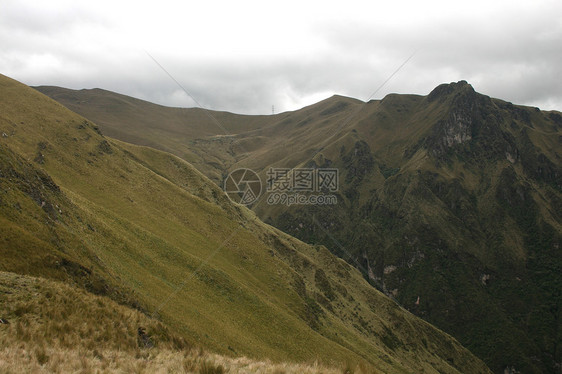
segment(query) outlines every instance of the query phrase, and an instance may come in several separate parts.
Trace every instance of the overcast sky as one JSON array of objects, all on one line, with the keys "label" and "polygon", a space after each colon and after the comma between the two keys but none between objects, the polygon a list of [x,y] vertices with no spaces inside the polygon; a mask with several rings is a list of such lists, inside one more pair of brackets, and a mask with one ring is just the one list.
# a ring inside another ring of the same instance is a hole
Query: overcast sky
[{"label": "overcast sky", "polygon": [[[150,55],[205,108],[252,114],[270,114],[274,104],[276,112],[296,109],[336,94],[354,97],[362,100],[379,99],[392,92],[426,94],[440,83],[466,79],[479,92],[517,103],[562,111],[562,0],[508,1],[364,1],[221,1],[175,2],[163,0],[150,2],[90,1],[44,1],[0,0],[0,72],[29,85],[55,85],[77,89],[99,87],[170,106],[190,107],[198,105],[151,59]],[[378,87],[409,58],[414,55],[383,88],[370,97]]]}]

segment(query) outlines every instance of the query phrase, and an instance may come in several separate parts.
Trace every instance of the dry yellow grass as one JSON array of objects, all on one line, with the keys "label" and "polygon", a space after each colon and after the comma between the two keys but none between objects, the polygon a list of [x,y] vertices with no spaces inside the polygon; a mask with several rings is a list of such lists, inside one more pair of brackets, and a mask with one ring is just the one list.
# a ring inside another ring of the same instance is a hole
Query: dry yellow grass
[{"label": "dry yellow grass", "polygon": [[[235,359],[223,356],[192,351],[183,352],[167,350],[144,351],[140,350],[135,354],[112,350],[99,351],[96,355],[82,348],[75,349],[45,348],[32,344],[21,343],[14,346],[0,348],[0,372],[6,373],[117,373],[217,373],[296,374],[337,374],[346,373],[345,369],[329,368],[314,364],[274,363],[267,361],[255,361],[244,357]],[[355,373],[364,373],[356,370]]]},{"label": "dry yellow grass", "polygon": [[[0,272],[0,294],[2,319],[7,320],[9,324],[0,324],[0,373],[200,373],[204,374],[219,373],[328,373],[344,373],[346,368],[329,368],[319,364],[275,363],[267,360],[259,361],[244,357],[233,358],[209,353],[193,346],[180,337],[172,333],[158,321],[151,319],[139,312],[117,304],[108,298],[93,295],[62,283],[4,272]],[[150,341],[150,348],[138,337],[137,327],[145,327]]]}]

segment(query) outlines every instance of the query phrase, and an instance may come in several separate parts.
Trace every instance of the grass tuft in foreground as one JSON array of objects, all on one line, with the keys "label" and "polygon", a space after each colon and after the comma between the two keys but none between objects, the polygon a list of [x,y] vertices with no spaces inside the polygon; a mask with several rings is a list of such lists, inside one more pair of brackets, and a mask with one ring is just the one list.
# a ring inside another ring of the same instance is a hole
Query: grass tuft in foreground
[{"label": "grass tuft in foreground", "polygon": [[[233,358],[209,353],[169,331],[163,324],[136,311],[120,305],[105,297],[97,296],[62,283],[4,272],[0,272],[0,297],[2,308],[2,320],[7,322],[0,324],[0,373],[67,373],[71,372],[90,373],[109,372],[152,373],[199,373],[203,374],[246,373],[334,373],[350,372],[345,369],[323,367],[317,364],[273,363],[269,361],[256,361],[245,357]],[[147,348],[146,339],[150,339],[152,348]],[[145,335],[139,335],[139,326],[143,329]]]}]

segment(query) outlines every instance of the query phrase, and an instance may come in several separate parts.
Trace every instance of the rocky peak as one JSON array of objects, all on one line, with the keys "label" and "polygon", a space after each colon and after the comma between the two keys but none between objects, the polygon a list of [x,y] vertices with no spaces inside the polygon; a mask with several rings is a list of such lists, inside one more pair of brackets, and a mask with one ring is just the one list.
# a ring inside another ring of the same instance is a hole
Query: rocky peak
[{"label": "rocky peak", "polygon": [[450,83],[448,84],[442,84],[433,89],[427,97],[428,102],[432,102],[437,100],[444,101],[454,93],[469,92],[475,93],[474,88],[468,83],[464,80]]},{"label": "rocky peak", "polygon": [[427,97],[428,102],[437,101],[447,106],[447,113],[442,119],[438,120],[427,140],[426,144],[432,153],[436,156],[443,155],[449,149],[455,146],[472,140],[476,131],[482,124],[484,120],[486,109],[491,102],[490,97],[476,93],[472,86],[465,81],[460,81],[456,83],[443,84],[434,89]]}]

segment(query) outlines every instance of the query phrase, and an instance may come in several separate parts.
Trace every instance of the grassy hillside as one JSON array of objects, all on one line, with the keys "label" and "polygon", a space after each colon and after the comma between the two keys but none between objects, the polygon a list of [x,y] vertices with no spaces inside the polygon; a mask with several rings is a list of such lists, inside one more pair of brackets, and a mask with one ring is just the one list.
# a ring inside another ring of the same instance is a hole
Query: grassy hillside
[{"label": "grassy hillside", "polygon": [[[203,152],[197,147],[192,147],[194,139],[210,138],[211,143],[218,146],[228,140],[237,132],[248,132],[260,127],[264,122],[268,121],[268,116],[246,116],[223,112],[208,112],[198,109],[169,108],[101,89],[82,90],[78,91],[47,86],[41,86],[39,90],[58,101],[63,102],[65,106],[87,118],[96,118],[95,123],[102,127],[105,135],[131,143],[149,146],[174,154],[198,167],[208,169],[206,174],[216,180],[220,180],[222,170],[225,166],[223,160],[215,158],[211,154]],[[232,155],[228,155],[228,162],[234,162]]]},{"label": "grassy hillside", "polygon": [[139,312],[122,306],[105,297],[95,296],[81,289],[71,287],[64,283],[10,273],[0,272],[0,294],[4,303],[1,317],[4,322],[0,326],[0,372],[5,373],[67,373],[71,372],[92,373],[102,372],[109,373],[133,372],[138,373],[222,373],[235,372],[258,373],[341,373],[347,367],[329,368],[318,365],[278,364],[266,361],[255,361],[243,357],[235,359],[210,353],[190,345],[180,336],[172,332],[162,323]]},{"label": "grassy hillside", "polygon": [[7,260],[0,263],[0,270],[64,280],[136,308],[157,319],[191,343],[224,355],[295,362],[318,362],[339,368],[342,364],[360,365],[374,372],[488,372],[487,368],[452,338],[404,310],[368,284],[357,270],[332,255],[325,247],[308,245],[264,224],[250,210],[232,204],[222,191],[186,162],[170,154],[105,138],[95,125],[39,93],[3,76],[0,80],[0,138],[1,203],[2,237],[0,249]]},{"label": "grassy hillside", "polygon": [[[220,185],[229,170],[244,166],[256,170],[265,182],[268,167],[332,167],[340,171],[338,204],[330,206],[297,206],[269,205],[264,198],[252,208],[261,219],[306,242],[322,244],[360,270],[366,279],[412,312],[452,334],[479,356],[496,372],[501,373],[507,367],[524,372],[560,373],[562,358],[562,293],[562,223],[562,172],[561,163],[562,115],[558,112],[543,112],[535,108],[518,106],[476,93],[467,82],[440,85],[428,95],[392,95],[368,103],[337,96],[297,111],[272,116],[247,118],[252,127],[246,128],[240,116],[222,114],[220,121],[232,136],[222,136],[207,116],[189,121],[188,110],[183,113],[186,123],[196,127],[204,125],[214,133],[190,133],[178,126],[173,129],[185,135],[187,140],[170,143],[172,132],[163,132],[151,138],[154,146],[179,154],[185,145],[193,152],[204,156],[194,165]],[[100,118],[101,101],[86,95],[98,104],[76,104],[74,109],[94,120]],[[132,125],[137,133],[161,126],[148,120]],[[117,129],[126,118],[117,115],[102,128]],[[108,96],[120,109],[131,107],[131,99],[120,104]],[[64,91],[78,101],[84,92]],[[73,102],[58,96],[66,106]],[[52,96],[61,90],[52,88]]]}]

